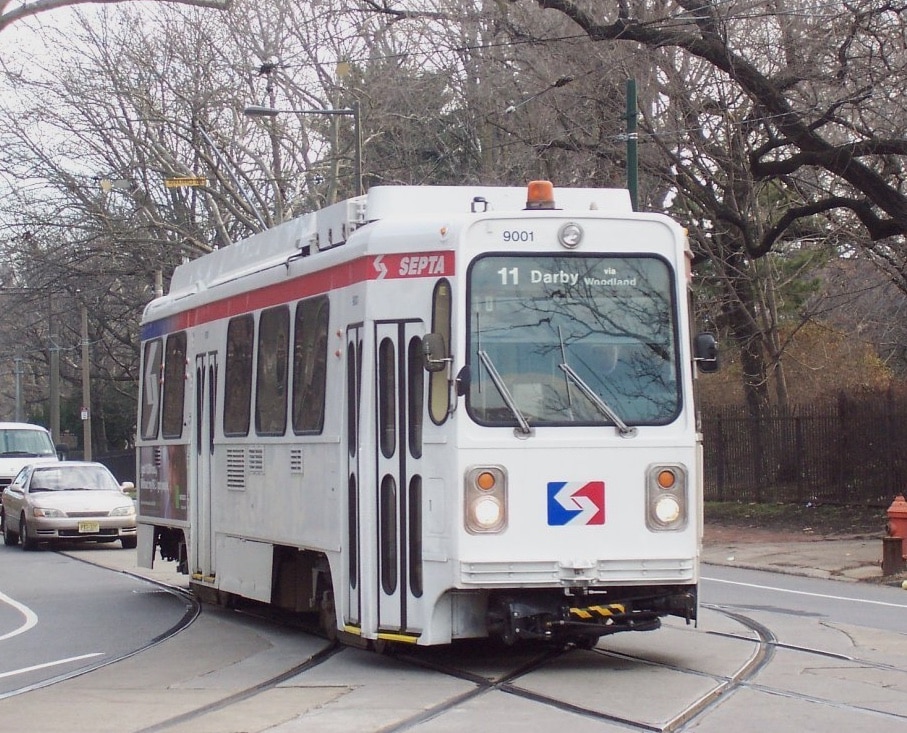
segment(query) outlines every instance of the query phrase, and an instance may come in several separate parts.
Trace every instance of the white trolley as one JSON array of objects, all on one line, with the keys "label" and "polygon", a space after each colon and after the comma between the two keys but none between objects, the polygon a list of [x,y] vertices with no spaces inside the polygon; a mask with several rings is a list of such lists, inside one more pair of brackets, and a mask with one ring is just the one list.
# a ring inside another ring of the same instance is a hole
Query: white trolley
[{"label": "white trolley", "polygon": [[695,620],[702,523],[701,448],[693,402],[693,369],[717,366],[714,338],[689,335],[687,242],[683,229],[664,215],[633,213],[626,190],[557,188],[535,181],[527,189],[503,187],[384,187],[294,220],[177,267],[168,293],[150,303],[143,314],[138,444],[139,566],[151,567],[156,556],[176,561],[198,593],[221,601],[242,597],[300,612],[317,612],[328,635],[351,634],[365,640],[441,644],[464,638],[541,639],[591,646],[604,633],[657,628],[666,614]]}]

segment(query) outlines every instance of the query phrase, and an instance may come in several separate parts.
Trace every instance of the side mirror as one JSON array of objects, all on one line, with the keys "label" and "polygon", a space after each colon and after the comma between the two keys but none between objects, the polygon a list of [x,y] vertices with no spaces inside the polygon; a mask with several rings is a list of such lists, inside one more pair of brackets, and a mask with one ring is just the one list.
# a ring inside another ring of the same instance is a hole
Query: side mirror
[{"label": "side mirror", "polygon": [[64,461],[68,459],[69,446],[63,443],[55,444],[55,450],[60,461]]},{"label": "side mirror", "polygon": [[707,332],[698,334],[693,338],[693,349],[694,361],[701,372],[706,373],[712,373],[717,371],[719,366],[719,353],[717,340],[713,334]]},{"label": "side mirror", "polygon": [[437,333],[428,333],[423,337],[422,344],[423,366],[426,371],[431,372],[438,372],[444,370],[451,360],[448,356],[445,342],[443,336]]},{"label": "side mirror", "polygon": [[471,379],[471,371],[469,365],[464,365],[457,374],[455,382],[456,386],[456,392],[457,396],[464,396],[468,391]]}]

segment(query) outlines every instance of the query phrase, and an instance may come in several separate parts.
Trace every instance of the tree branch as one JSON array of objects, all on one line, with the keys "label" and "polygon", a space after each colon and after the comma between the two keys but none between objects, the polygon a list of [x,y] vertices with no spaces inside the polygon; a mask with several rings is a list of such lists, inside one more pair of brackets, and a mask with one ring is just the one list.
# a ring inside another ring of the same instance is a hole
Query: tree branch
[{"label": "tree branch", "polygon": [[[870,167],[859,160],[852,150],[831,144],[819,135],[810,122],[793,109],[783,90],[762,73],[757,66],[733,50],[716,34],[712,32],[709,24],[697,34],[679,27],[619,18],[615,23],[601,24],[571,0],[535,0],[540,7],[560,11],[576,23],[592,39],[597,41],[616,40],[636,42],[652,48],[668,46],[680,48],[723,72],[765,111],[766,122],[779,132],[782,139],[777,146],[790,145],[799,149],[800,153],[775,167],[766,163],[760,173],[776,175],[778,170],[790,172],[795,161],[821,167],[845,181],[891,218],[897,232],[907,236],[907,197]],[[715,9],[715,3],[708,0],[698,0],[703,16],[711,17],[707,11]],[[892,151],[904,150],[902,146],[891,145]],[[881,145],[871,154],[878,154]]]},{"label": "tree branch", "polygon": [[[87,4],[114,4],[129,1],[127,0],[38,0],[34,2],[26,3],[6,12],[1,10],[6,4],[0,5],[0,32],[15,22],[50,11],[71,6]],[[223,10],[230,9],[232,0],[149,0],[156,2],[163,2]]]},{"label": "tree branch", "polygon": [[770,251],[773,245],[791,225],[800,219],[828,212],[841,208],[849,209],[856,215],[867,230],[873,242],[902,234],[896,224],[890,220],[882,219],[875,214],[871,203],[864,199],[857,199],[846,197],[830,197],[801,206],[788,209],[780,219],[764,234],[758,250],[753,256],[760,256]]}]

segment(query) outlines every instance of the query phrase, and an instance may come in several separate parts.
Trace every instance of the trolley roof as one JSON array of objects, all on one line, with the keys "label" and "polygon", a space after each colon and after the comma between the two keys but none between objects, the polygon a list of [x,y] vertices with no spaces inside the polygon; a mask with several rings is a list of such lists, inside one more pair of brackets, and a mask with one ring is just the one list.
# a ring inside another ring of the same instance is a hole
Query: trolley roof
[{"label": "trolley roof", "polygon": [[[526,187],[468,186],[375,186],[368,193],[301,216],[177,267],[170,282],[170,294],[193,290],[201,283],[211,283],[229,275],[235,277],[248,268],[257,269],[265,262],[297,252],[305,256],[340,245],[360,226],[379,220],[479,214],[490,212],[518,212],[526,209],[527,191]],[[559,188],[554,191],[557,209],[575,212],[595,210],[616,213],[633,213],[628,190],[605,188]]]}]

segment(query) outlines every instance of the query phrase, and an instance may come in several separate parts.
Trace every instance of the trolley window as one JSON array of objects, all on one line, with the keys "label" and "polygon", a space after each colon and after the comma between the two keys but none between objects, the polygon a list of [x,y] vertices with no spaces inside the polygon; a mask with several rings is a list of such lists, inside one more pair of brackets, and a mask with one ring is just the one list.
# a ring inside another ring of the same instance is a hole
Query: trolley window
[{"label": "trolley window", "polygon": [[361,363],[357,359],[358,350],[355,338],[355,332],[351,332],[347,341],[347,381],[346,385],[347,393],[347,439],[349,455],[355,457],[358,439],[358,417],[359,413],[358,394],[358,387],[360,376],[357,365]]},{"label": "trolley window", "polygon": [[358,504],[359,506],[357,483],[355,474],[351,474],[348,479],[347,518],[348,568],[350,588],[355,589],[358,584],[359,553],[358,532],[359,523],[358,518]]},{"label": "trolley window", "polygon": [[[446,349],[446,355],[450,355],[451,347],[451,288],[448,280],[444,279],[438,282],[434,289],[432,301],[432,315],[431,330],[443,337]],[[442,424],[447,417],[450,405],[450,393],[447,370],[431,373],[429,380],[429,408],[432,421],[437,424]]]},{"label": "trolley window", "polygon": [[250,409],[252,385],[252,363],[254,328],[252,315],[244,315],[233,319],[228,323],[225,374],[224,419],[224,434],[230,436],[248,436],[250,424]]},{"label": "trolley window", "polygon": [[155,339],[145,343],[143,353],[141,420],[141,435],[144,440],[155,440],[158,436],[158,427],[160,411],[161,389],[162,343],[161,339]]},{"label": "trolley window", "polygon": [[410,480],[408,501],[409,561],[409,575],[410,589],[414,597],[421,597],[424,589],[423,578],[422,509],[422,477],[415,474]]},{"label": "trolley window", "polygon": [[379,519],[380,573],[382,589],[386,594],[391,595],[396,591],[398,582],[398,575],[397,571],[399,559],[398,551],[397,490],[395,479],[390,475],[385,475],[381,482],[379,496]]},{"label": "trolley window", "polygon": [[423,416],[424,402],[424,370],[422,366],[422,338],[415,337],[410,340],[408,348],[408,366],[407,370],[408,380],[408,438],[410,454],[415,458],[420,458],[422,454]]},{"label": "trolley window", "polygon": [[294,327],[293,427],[295,433],[319,433],[323,430],[325,405],[327,351],[329,320],[329,301],[326,295],[302,301],[297,305]]},{"label": "trolley window", "polygon": [[[467,404],[472,417],[482,424],[512,426],[518,422],[516,411],[532,425],[613,424],[602,403],[627,424],[666,424],[676,419],[681,403],[673,274],[666,260],[655,256],[557,255],[491,255],[475,260],[469,271],[468,357],[472,372]],[[504,392],[512,399],[513,409],[506,403]],[[492,369],[500,375],[498,382],[492,377]]]},{"label": "trolley window", "polygon": [[259,321],[258,354],[256,376],[256,393],[255,422],[257,435],[283,435],[286,429],[289,325],[289,308],[285,305],[262,311]]},{"label": "trolley window", "polygon": [[186,377],[186,347],[187,341],[185,331],[170,335],[167,339],[166,344],[164,366],[162,432],[162,438],[179,438],[182,434]]},{"label": "trolley window", "polygon": [[386,458],[390,458],[395,454],[397,447],[396,439],[397,431],[396,409],[397,405],[395,348],[392,339],[386,338],[381,341],[378,352],[378,412],[379,442],[382,455]]}]

